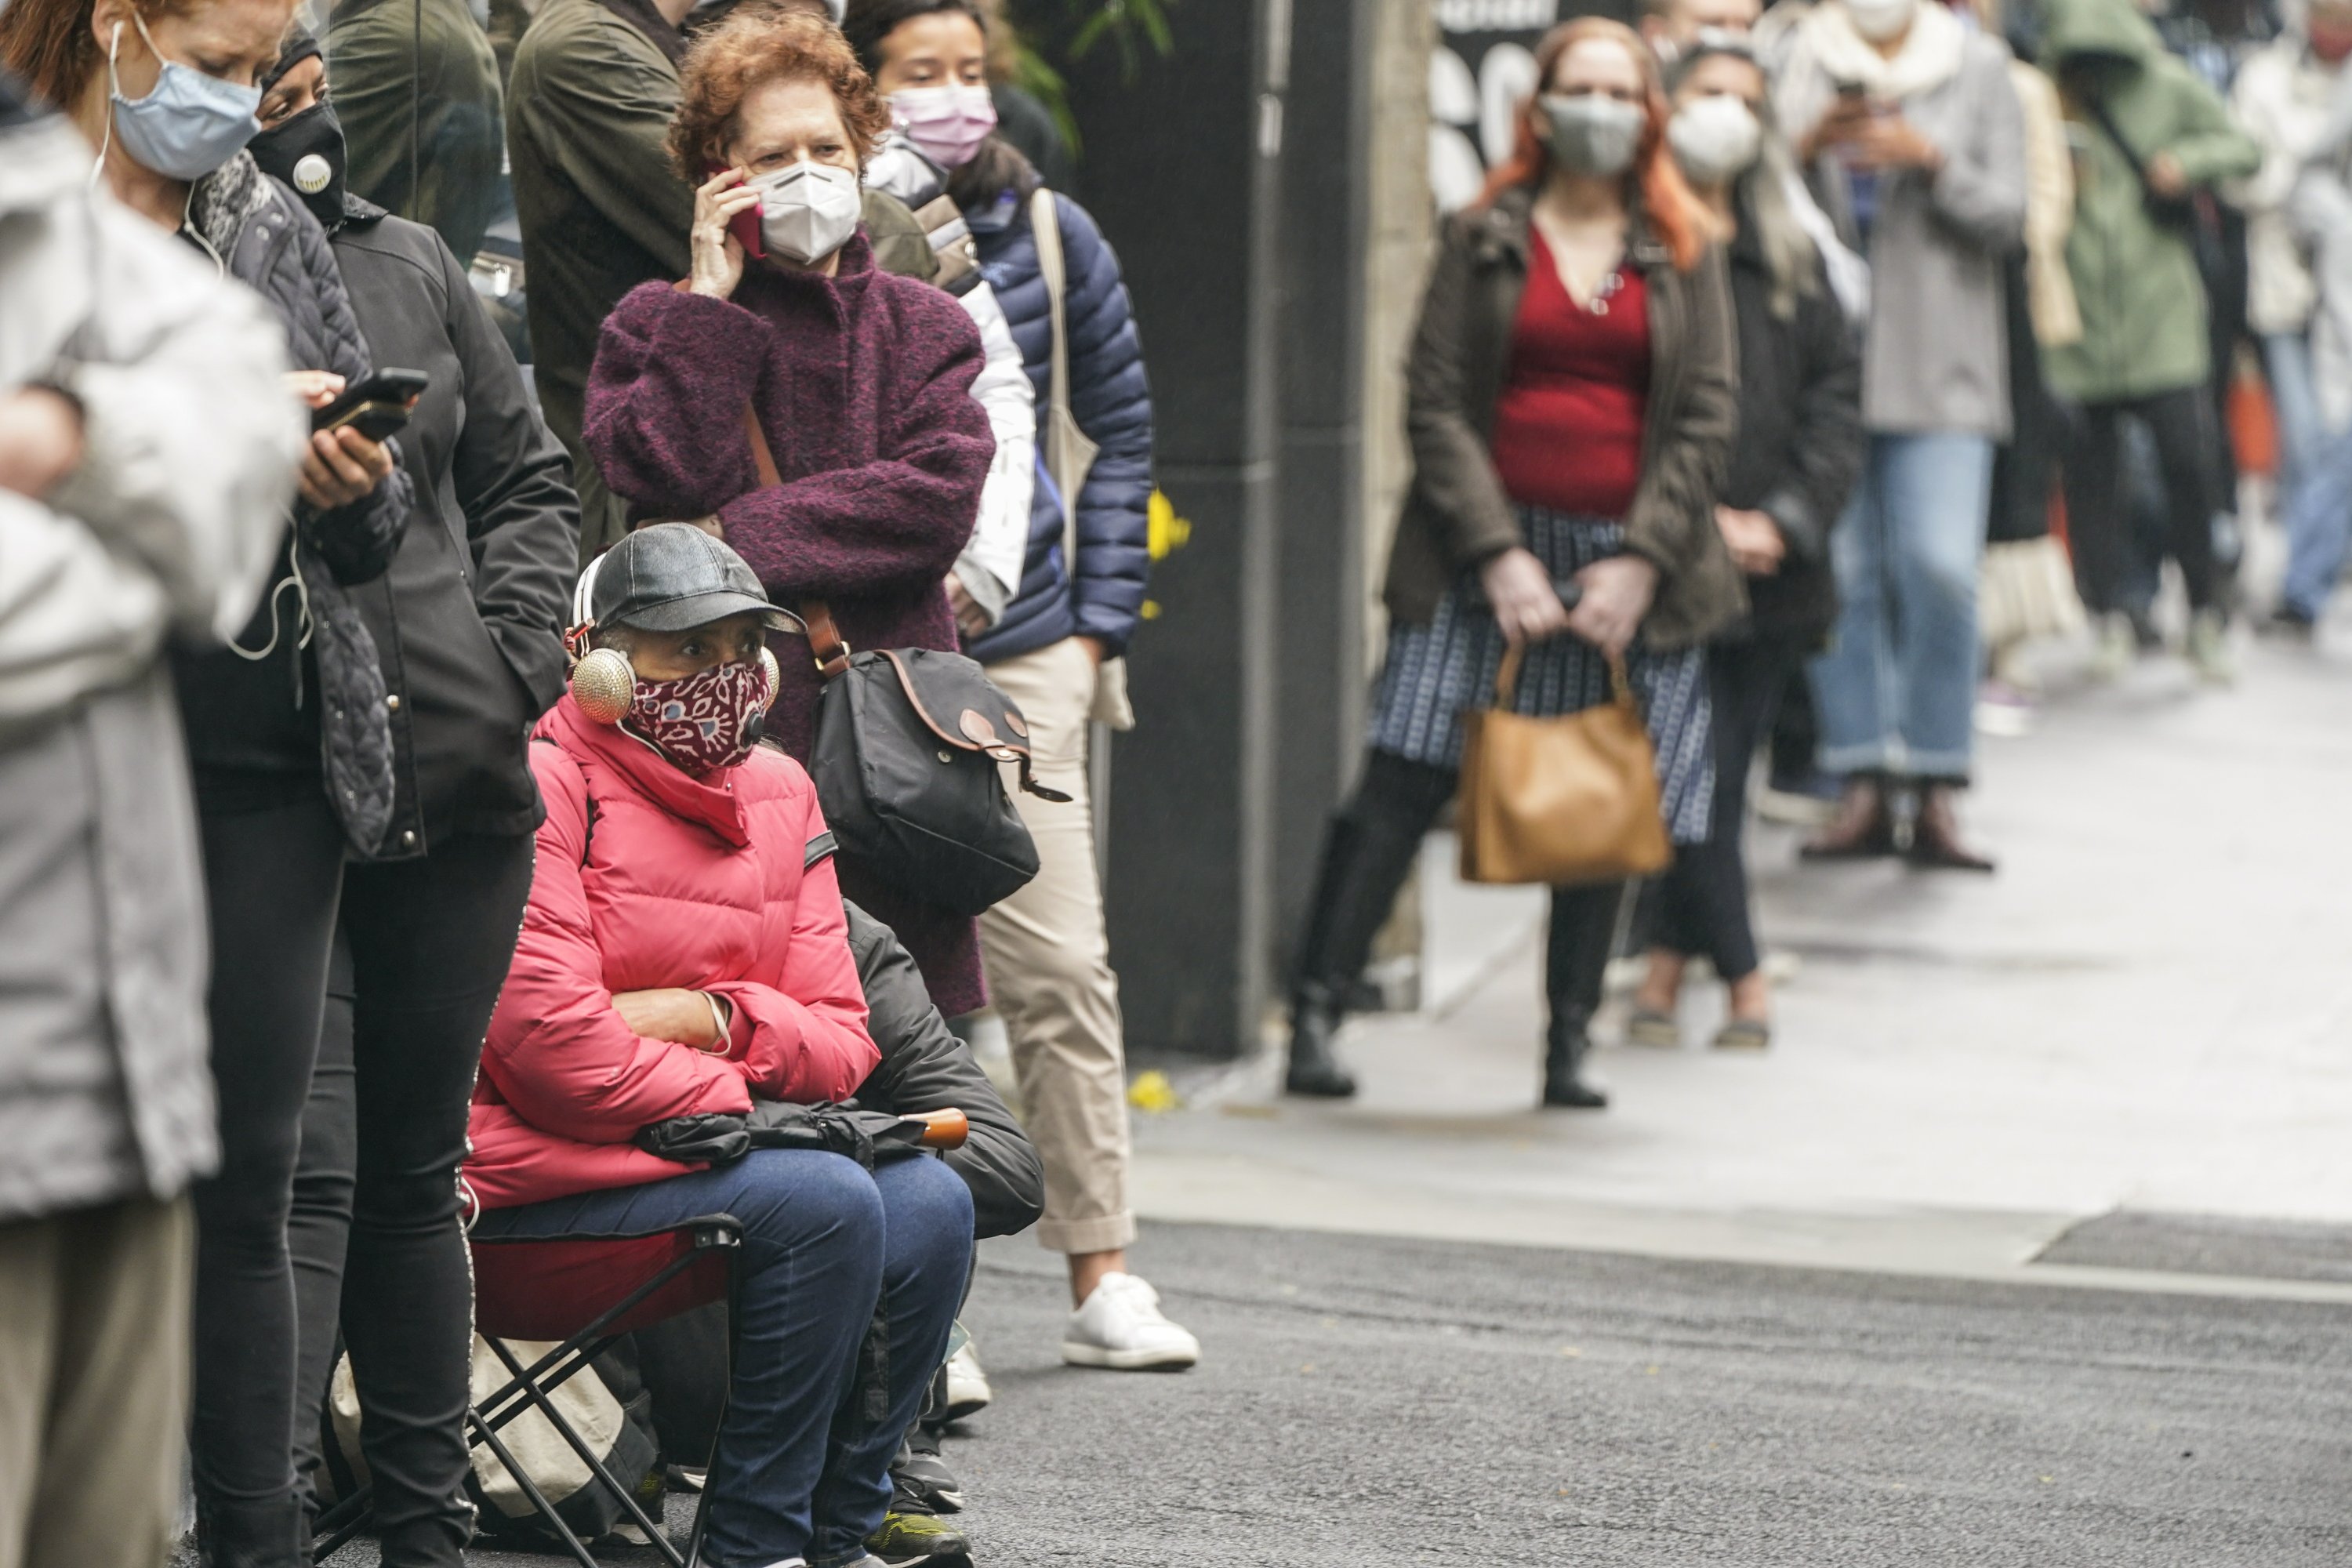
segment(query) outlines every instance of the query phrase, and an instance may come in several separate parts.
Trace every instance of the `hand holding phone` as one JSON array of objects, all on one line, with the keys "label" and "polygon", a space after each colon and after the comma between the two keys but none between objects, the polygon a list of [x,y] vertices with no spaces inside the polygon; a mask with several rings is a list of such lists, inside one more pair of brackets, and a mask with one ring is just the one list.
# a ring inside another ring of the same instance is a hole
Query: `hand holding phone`
[{"label": "hand holding phone", "polygon": [[373,442],[381,443],[404,428],[415,404],[431,384],[429,376],[424,372],[387,367],[342,390],[340,395],[312,412],[313,432],[328,433],[349,427]]},{"label": "hand holding phone", "polygon": [[[760,192],[745,184],[745,172],[740,168],[719,169],[696,191],[696,208],[690,237],[691,268],[690,289],[693,293],[728,300],[740,281],[746,257],[765,255],[758,243],[761,197]],[[743,238],[747,226],[751,239]]]}]

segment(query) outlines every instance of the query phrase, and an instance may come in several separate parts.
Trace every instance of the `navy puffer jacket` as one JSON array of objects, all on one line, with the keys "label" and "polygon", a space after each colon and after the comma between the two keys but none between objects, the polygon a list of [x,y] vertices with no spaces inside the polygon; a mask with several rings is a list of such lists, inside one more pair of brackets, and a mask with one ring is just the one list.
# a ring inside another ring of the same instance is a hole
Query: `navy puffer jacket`
[{"label": "navy puffer jacket", "polygon": [[[968,650],[983,663],[1012,658],[1076,634],[1098,637],[1113,657],[1124,651],[1141,611],[1149,576],[1148,506],[1151,489],[1151,405],[1139,336],[1116,256],[1089,216],[1069,197],[1054,196],[1063,241],[1072,412],[1081,428],[1101,449],[1080,494],[1077,519],[1078,562],[1074,585],[1062,560],[1063,528],[1059,499],[1041,466],[1022,584],[1002,618]],[[1051,336],[1049,306],[1026,201],[1008,190],[988,206],[968,212],[986,277],[1003,307],[1036,391],[1041,454],[1049,409]]]}]

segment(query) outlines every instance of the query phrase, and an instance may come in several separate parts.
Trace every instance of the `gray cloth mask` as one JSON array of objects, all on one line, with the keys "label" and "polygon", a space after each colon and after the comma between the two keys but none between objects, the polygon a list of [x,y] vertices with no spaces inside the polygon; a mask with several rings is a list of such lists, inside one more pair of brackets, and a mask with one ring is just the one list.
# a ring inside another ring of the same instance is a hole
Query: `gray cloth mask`
[{"label": "gray cloth mask", "polygon": [[1647,117],[1642,106],[1595,93],[1573,96],[1546,95],[1539,101],[1550,127],[1547,145],[1570,172],[1604,178],[1622,174],[1632,163]]}]

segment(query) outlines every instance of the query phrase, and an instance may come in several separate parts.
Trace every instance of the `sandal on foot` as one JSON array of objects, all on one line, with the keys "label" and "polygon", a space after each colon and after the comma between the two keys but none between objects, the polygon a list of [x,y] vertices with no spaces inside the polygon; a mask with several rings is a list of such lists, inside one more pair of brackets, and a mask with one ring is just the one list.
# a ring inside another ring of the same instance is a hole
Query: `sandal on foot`
[{"label": "sandal on foot", "polygon": [[1630,1012],[1625,1027],[1625,1039],[1629,1045],[1664,1048],[1678,1048],[1682,1043],[1678,1023],[1672,1014],[1643,1006],[1636,1006]]},{"label": "sandal on foot", "polygon": [[1727,1023],[1715,1036],[1712,1043],[1715,1048],[1732,1050],[1761,1050],[1769,1047],[1771,1040],[1771,1026],[1769,1021],[1735,1019]]}]

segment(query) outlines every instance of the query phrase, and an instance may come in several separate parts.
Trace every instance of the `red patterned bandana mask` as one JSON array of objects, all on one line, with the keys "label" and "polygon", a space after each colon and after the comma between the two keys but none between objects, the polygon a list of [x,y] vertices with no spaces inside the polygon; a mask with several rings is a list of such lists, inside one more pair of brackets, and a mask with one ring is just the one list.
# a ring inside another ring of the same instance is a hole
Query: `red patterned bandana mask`
[{"label": "red patterned bandana mask", "polygon": [[727,662],[674,680],[639,680],[624,727],[648,743],[683,771],[698,779],[743,762],[763,733],[765,711],[773,695],[762,660]]}]

